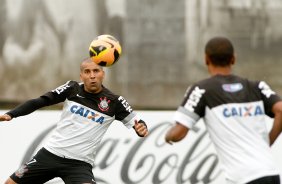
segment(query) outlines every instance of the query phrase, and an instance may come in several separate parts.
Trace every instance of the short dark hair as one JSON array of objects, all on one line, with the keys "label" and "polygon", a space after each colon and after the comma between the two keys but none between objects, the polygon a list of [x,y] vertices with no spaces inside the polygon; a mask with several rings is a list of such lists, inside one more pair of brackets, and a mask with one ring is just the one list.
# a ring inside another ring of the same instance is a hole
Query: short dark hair
[{"label": "short dark hair", "polygon": [[[91,58],[87,57],[89,58],[85,58],[81,61],[80,66],[80,72],[82,72],[84,68],[83,67],[83,63],[88,62],[93,62]],[[98,66],[103,70],[103,67],[99,65]]]},{"label": "short dark hair", "polygon": [[230,40],[224,37],[214,37],[208,41],[205,47],[205,52],[206,54],[210,59],[213,65],[218,66],[226,66],[231,64],[232,59],[234,55],[234,49],[232,44]]}]

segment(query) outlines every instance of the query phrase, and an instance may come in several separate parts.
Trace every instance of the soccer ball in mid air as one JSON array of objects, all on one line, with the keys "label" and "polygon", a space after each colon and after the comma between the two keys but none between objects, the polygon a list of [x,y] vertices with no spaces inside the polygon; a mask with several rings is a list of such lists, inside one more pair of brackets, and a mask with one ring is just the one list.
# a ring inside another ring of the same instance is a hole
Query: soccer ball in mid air
[{"label": "soccer ball in mid air", "polygon": [[118,40],[114,37],[110,35],[101,35],[92,41],[89,47],[89,53],[92,60],[96,63],[101,66],[105,66],[107,67],[112,65],[117,62],[121,54],[122,50],[121,46]]}]

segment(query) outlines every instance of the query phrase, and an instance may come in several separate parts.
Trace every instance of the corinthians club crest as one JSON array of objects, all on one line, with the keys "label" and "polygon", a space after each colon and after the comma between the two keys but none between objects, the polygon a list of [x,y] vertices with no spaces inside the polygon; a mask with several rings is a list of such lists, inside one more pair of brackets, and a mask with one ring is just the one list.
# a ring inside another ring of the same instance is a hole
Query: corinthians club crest
[{"label": "corinthians club crest", "polygon": [[100,104],[99,102],[98,106],[101,111],[106,111],[110,108],[109,107],[110,100],[107,99],[107,97],[101,97],[100,100]]}]

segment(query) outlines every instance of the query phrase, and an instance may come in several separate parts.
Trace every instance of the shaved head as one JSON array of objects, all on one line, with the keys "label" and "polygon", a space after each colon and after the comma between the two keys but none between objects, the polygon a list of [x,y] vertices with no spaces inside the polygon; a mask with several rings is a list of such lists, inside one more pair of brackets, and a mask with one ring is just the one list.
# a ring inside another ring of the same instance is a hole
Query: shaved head
[{"label": "shaved head", "polygon": [[[84,68],[86,63],[94,63],[95,64],[92,60],[91,58],[87,58],[83,60],[82,61],[80,65],[80,72],[82,72]],[[97,64],[95,65],[99,66],[103,71],[103,67]]]}]

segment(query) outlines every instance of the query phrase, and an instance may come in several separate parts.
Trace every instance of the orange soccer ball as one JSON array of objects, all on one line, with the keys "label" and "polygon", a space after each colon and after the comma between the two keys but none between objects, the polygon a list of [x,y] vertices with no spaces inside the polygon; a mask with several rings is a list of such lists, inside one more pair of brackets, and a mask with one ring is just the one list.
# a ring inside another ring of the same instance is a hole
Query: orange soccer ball
[{"label": "orange soccer ball", "polygon": [[120,57],[122,50],[121,46],[118,40],[114,37],[110,35],[100,35],[92,41],[89,47],[89,52],[90,56],[93,61],[94,62],[101,66],[109,67],[110,66],[117,62]]}]

